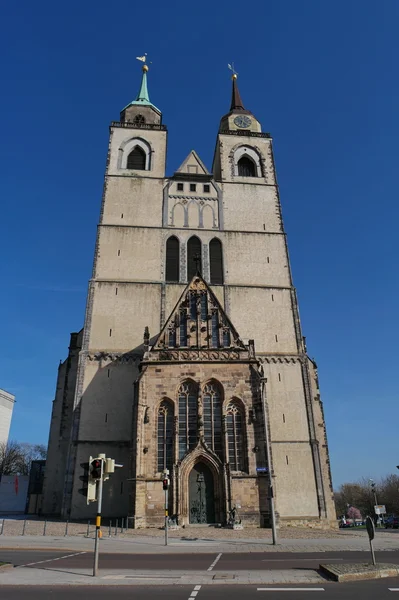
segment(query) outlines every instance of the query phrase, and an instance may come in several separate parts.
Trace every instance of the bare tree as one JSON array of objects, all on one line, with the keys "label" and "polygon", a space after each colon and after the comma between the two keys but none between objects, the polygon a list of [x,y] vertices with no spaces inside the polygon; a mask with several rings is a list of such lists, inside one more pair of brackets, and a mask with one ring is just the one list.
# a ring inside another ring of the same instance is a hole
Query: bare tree
[{"label": "bare tree", "polygon": [[20,457],[20,443],[13,441],[9,441],[8,443],[2,442],[0,444],[0,475],[8,475],[13,474],[18,472],[18,464]]},{"label": "bare tree", "polygon": [[47,449],[43,444],[36,444],[22,443],[14,441],[9,441],[6,445],[3,441],[0,445],[0,475],[10,475],[14,474],[29,475],[32,460],[46,459]]}]

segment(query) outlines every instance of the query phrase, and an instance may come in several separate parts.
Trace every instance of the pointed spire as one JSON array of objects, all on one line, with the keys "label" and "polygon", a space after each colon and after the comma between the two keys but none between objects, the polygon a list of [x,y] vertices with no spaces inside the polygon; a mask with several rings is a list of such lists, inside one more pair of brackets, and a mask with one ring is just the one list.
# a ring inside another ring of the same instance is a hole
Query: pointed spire
[{"label": "pointed spire", "polygon": [[[139,91],[135,99],[131,102],[124,108],[122,112],[130,106],[138,105],[139,106],[147,106],[153,108],[161,116],[161,111],[150,101],[147,83],[147,73],[149,69],[145,63],[142,67],[142,79]],[[138,57],[139,60],[143,60],[145,57]]]},{"label": "pointed spire", "polygon": [[150,104],[150,102],[147,84],[147,78],[148,66],[144,64],[142,68],[143,73],[142,78],[141,86],[137,96],[135,99],[135,102],[141,102]]},{"label": "pointed spire", "polygon": [[232,76],[232,97],[230,111],[233,111],[237,109],[241,110],[245,110],[240,95],[237,83],[237,75],[235,72]]}]

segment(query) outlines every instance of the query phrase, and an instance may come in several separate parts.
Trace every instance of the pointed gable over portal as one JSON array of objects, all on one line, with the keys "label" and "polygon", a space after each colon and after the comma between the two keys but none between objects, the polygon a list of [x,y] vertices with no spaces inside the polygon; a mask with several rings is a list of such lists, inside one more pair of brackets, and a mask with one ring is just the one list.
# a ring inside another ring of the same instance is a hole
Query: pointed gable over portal
[{"label": "pointed gable over portal", "polygon": [[247,362],[251,359],[255,361],[255,354],[253,342],[245,345],[214,294],[201,276],[197,274],[187,286],[152,347],[147,351],[144,361],[198,361],[239,360]]},{"label": "pointed gable over portal", "polygon": [[176,174],[206,175],[210,175],[210,174],[206,167],[197,154],[193,149],[180,166],[176,172]]}]

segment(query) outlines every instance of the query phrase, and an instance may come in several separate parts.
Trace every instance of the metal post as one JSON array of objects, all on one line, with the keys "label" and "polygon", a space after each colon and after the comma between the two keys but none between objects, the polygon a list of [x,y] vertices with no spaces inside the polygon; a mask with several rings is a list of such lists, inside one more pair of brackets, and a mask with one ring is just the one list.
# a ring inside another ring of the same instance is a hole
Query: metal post
[{"label": "metal post", "polygon": [[65,531],[64,536],[67,536],[68,534],[68,530],[69,520],[67,520],[66,523]]},{"label": "metal post", "polygon": [[126,522],[125,531],[126,532],[128,531],[128,527],[129,521],[128,522],[129,517],[127,515],[126,519],[125,524]]},{"label": "metal post", "polygon": [[47,535],[46,534],[47,523],[47,519],[45,519],[44,523],[43,536]]},{"label": "metal post", "polygon": [[109,520],[109,537],[111,537],[112,533],[112,522],[113,521]]},{"label": "metal post", "polygon": [[165,489],[165,546],[169,545],[168,544],[168,489],[169,488]]},{"label": "metal post", "polygon": [[5,519],[3,519],[2,522],[2,527],[0,533],[0,535],[2,535],[4,531],[5,523]]},{"label": "metal post", "polygon": [[25,519],[23,525],[23,529],[22,534],[24,537],[25,533],[26,523],[26,519]]},{"label": "metal post", "polygon": [[90,525],[90,520],[88,520],[87,528],[87,532],[86,537],[89,537]]},{"label": "metal post", "polygon": [[124,527],[124,519],[121,519],[121,532],[123,535]]},{"label": "metal post", "polygon": [[265,446],[267,463],[268,467],[269,487],[269,494],[270,508],[272,523],[272,535],[273,545],[277,545],[277,537],[274,500],[274,495],[272,478],[271,467],[271,461],[270,442],[268,432],[268,419],[266,399],[266,378],[260,376],[261,386],[261,393],[263,413],[264,417],[265,439]]},{"label": "metal post", "polygon": [[103,483],[103,468],[104,462],[102,461],[101,477],[98,483],[98,493],[97,497],[98,501],[97,509],[96,524],[95,538],[94,559],[93,576],[97,576],[98,572],[99,545],[99,539],[101,535],[101,519],[102,505]]},{"label": "metal post", "polygon": [[118,519],[116,519],[115,528],[115,530],[114,535],[117,536],[118,534]]},{"label": "metal post", "polygon": [[371,539],[369,539],[371,553],[372,557],[372,561],[374,566],[376,565],[375,556],[374,552],[373,543]]}]

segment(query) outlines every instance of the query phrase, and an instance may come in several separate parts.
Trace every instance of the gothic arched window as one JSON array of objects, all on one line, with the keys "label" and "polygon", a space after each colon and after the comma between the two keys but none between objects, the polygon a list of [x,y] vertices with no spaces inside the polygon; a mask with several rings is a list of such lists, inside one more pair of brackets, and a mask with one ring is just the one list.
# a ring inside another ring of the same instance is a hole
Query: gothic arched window
[{"label": "gothic arched window", "polygon": [[183,458],[186,453],[197,445],[197,423],[198,419],[197,402],[197,389],[194,383],[190,381],[188,381],[181,384],[178,395],[179,415],[178,421],[179,427],[179,433],[178,437],[179,443],[179,459]]},{"label": "gothic arched window", "polygon": [[139,146],[135,146],[133,150],[129,154],[127,160],[127,169],[141,170],[145,170],[146,160],[146,154],[144,150]]},{"label": "gothic arched window", "polygon": [[166,282],[179,282],[179,240],[174,235],[167,240],[166,247]]},{"label": "gothic arched window", "polygon": [[207,444],[218,456],[222,458],[222,400],[220,386],[213,382],[212,382],[205,385],[203,393],[203,410],[204,432],[204,439]]},{"label": "gothic arched window", "polygon": [[196,236],[192,236],[188,241],[187,246],[187,276],[189,281],[197,274],[197,270],[202,274],[202,262],[201,258],[202,252],[202,247],[200,239]]},{"label": "gothic arched window", "polygon": [[158,445],[157,468],[159,472],[163,471],[167,469],[171,470],[173,463],[173,435],[174,411],[172,402],[168,400],[163,400],[159,406],[158,417]]},{"label": "gothic arched window", "polygon": [[212,313],[211,326],[211,332],[212,346],[215,347],[219,347],[220,345],[219,332],[219,320],[218,313],[219,312],[215,311]]},{"label": "gothic arched window", "polygon": [[226,412],[226,422],[228,442],[228,460],[232,471],[245,471],[245,466],[244,443],[245,442],[244,425],[243,411],[239,403],[233,400],[228,404]]},{"label": "gothic arched window", "polygon": [[219,239],[215,238],[211,240],[209,245],[210,259],[210,284],[223,284],[223,264],[222,249],[222,245]]},{"label": "gothic arched window", "polygon": [[243,156],[239,159],[238,164],[238,174],[239,176],[250,177],[256,177],[257,175],[256,171],[256,167],[253,161],[247,156]]},{"label": "gothic arched window", "polygon": [[179,322],[180,342],[180,346],[184,347],[188,345],[187,330],[187,314],[185,310],[180,310]]}]

